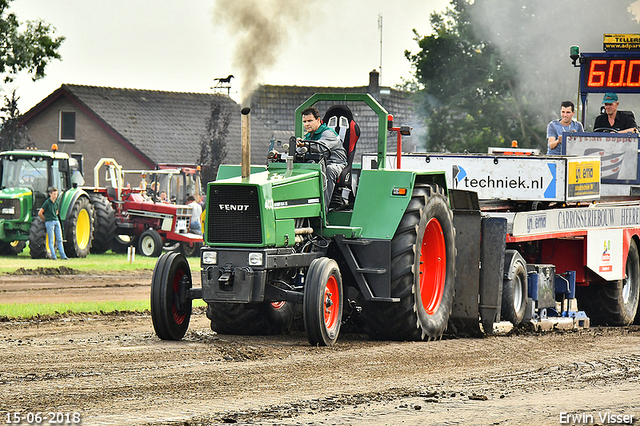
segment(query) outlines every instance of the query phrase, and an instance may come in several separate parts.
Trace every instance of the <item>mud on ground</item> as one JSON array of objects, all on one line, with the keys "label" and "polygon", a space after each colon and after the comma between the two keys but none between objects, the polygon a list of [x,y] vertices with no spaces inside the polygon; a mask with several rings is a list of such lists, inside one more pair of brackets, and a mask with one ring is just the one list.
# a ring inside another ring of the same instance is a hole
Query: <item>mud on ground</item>
[{"label": "mud on ground", "polygon": [[[426,425],[430,424],[507,425],[608,424],[598,416],[613,415],[640,417],[640,327],[600,328],[579,331],[544,333],[523,332],[477,339],[450,339],[434,342],[374,342],[359,334],[344,334],[333,348],[310,347],[302,330],[286,336],[268,337],[223,336],[213,333],[201,308],[194,315],[185,339],[178,342],[160,341],[154,334],[149,314],[77,315],[30,321],[9,321],[0,323],[0,412],[6,422],[6,412],[80,413],[82,424],[173,425],[257,424],[278,425]],[[4,300],[49,300],[53,298],[148,297],[151,271],[138,274],[70,277],[38,276],[14,277],[0,276],[0,294]],[[586,415],[586,422],[560,422],[572,415]]]}]

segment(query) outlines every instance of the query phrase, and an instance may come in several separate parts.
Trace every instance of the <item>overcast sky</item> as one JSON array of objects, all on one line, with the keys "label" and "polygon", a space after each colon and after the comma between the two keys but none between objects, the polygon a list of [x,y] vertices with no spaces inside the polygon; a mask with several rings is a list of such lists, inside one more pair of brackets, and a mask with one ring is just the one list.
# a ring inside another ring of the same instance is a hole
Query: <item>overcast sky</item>
[{"label": "overcast sky", "polygon": [[[36,83],[22,76],[11,87],[17,86],[21,112],[25,112],[64,83],[157,90],[211,93],[215,78],[240,74],[234,64],[234,52],[238,36],[214,16],[214,0],[192,0],[181,2],[169,0],[14,0],[9,7],[21,21],[41,19],[56,27],[56,34],[67,37],[60,50],[62,61],[53,61],[46,70],[47,76]],[[272,67],[263,71],[259,79],[261,83],[279,85],[322,86],[360,86],[368,84],[368,73],[380,65],[380,34],[378,28],[378,14],[383,16],[382,85],[393,86],[411,77],[411,66],[404,56],[405,49],[417,51],[413,28],[423,35],[430,33],[429,15],[434,11],[442,11],[449,5],[449,0],[378,0],[356,1],[330,0],[309,0],[292,3],[301,8],[302,16],[297,23],[292,17],[282,27],[286,34]],[[260,4],[283,4],[277,0],[261,0]],[[239,89],[241,81],[232,80],[234,89]],[[239,102],[239,95],[232,95]]]}]

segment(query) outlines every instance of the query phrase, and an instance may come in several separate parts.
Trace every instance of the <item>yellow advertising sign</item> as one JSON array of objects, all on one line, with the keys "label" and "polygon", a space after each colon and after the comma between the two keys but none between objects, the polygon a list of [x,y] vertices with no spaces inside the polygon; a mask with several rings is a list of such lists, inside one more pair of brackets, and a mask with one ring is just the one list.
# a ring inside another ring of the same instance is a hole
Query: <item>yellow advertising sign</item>
[{"label": "yellow advertising sign", "polygon": [[640,34],[603,34],[603,51],[622,50],[640,50]]},{"label": "yellow advertising sign", "polygon": [[567,193],[568,197],[578,197],[599,195],[600,191],[600,158],[595,158],[592,160],[577,160],[575,161],[569,160],[567,164]]}]

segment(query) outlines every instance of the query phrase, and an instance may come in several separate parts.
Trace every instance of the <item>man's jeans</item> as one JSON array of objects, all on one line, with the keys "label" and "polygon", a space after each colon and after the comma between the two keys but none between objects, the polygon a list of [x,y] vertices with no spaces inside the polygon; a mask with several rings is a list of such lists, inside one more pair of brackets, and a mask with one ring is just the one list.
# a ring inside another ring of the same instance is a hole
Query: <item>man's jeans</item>
[{"label": "man's jeans", "polygon": [[54,243],[54,235],[56,241],[58,250],[60,253],[61,258],[65,259],[67,257],[64,251],[62,236],[60,221],[56,220],[54,221],[49,221],[45,222],[46,231],[48,236],[48,246],[50,250],[52,259],[56,260],[56,253]]}]

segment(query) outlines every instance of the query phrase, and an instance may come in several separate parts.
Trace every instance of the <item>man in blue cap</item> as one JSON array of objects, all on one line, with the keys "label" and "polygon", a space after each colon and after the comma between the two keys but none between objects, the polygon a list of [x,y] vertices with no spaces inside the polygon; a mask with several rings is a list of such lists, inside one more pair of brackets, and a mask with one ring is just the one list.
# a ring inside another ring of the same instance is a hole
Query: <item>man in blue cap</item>
[{"label": "man in blue cap", "polygon": [[594,124],[594,131],[612,131],[620,133],[637,133],[637,126],[634,115],[630,112],[617,110],[619,103],[617,93],[607,92],[604,96],[602,104],[604,105],[605,112],[596,117]]}]

